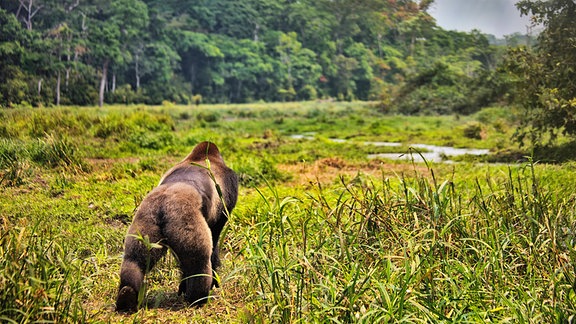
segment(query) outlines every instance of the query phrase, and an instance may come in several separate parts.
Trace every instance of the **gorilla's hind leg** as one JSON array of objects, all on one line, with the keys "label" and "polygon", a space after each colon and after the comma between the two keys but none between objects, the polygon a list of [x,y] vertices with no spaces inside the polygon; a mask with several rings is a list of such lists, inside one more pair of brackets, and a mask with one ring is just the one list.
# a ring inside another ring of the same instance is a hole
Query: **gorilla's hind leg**
[{"label": "gorilla's hind leg", "polygon": [[212,267],[211,266],[210,258],[209,256],[203,260],[199,260],[198,258],[192,262],[188,260],[181,262],[182,276],[182,281],[179,288],[179,294],[184,293],[186,301],[196,306],[204,305],[208,300],[209,294],[212,287],[213,281]]},{"label": "gorilla's hind leg", "polygon": [[[144,279],[145,274],[149,271],[166,252],[166,248],[151,248],[146,246],[131,234],[133,228],[131,228],[126,239],[124,257],[121,267],[120,276],[120,285],[117,297],[116,306],[116,310],[122,312],[132,312],[137,310],[138,306],[138,298]],[[147,236],[151,243],[160,241],[160,229],[151,226],[145,233],[138,234],[143,237]]]},{"label": "gorilla's hind leg", "polygon": [[144,272],[135,262],[129,261],[124,261],[122,264],[120,278],[121,276],[121,287],[117,295],[116,308],[117,311],[136,311],[138,306],[138,294],[142,284],[144,276]]},{"label": "gorilla's hind leg", "polygon": [[[173,250],[178,260],[182,274],[182,280],[179,286],[178,295],[184,294],[186,301],[196,306],[202,305],[206,303],[213,283],[213,272],[211,262],[211,254],[212,250],[211,241],[209,238],[209,230],[205,224],[200,223],[198,227],[193,231],[197,235],[189,236],[197,238],[199,242],[185,241],[179,243],[185,243],[173,246]],[[204,240],[198,239],[204,236]]]},{"label": "gorilla's hind leg", "polygon": [[212,284],[213,277],[211,260],[213,247],[211,230],[202,212],[202,203],[201,194],[192,186],[185,184],[174,184],[167,191],[167,198],[165,206],[165,217],[170,220],[163,229],[167,242],[178,259],[182,273],[182,282],[179,288],[179,294],[184,293],[187,302],[197,305],[206,303]]}]

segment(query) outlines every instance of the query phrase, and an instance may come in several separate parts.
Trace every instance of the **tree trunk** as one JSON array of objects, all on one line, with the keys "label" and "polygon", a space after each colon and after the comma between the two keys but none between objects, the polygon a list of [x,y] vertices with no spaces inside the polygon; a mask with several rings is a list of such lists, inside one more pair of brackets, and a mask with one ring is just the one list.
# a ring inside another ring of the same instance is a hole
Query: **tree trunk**
[{"label": "tree trunk", "polygon": [[381,46],[382,34],[380,33],[377,34],[377,38],[378,50],[379,58],[382,59],[382,50]]},{"label": "tree trunk", "polygon": [[239,100],[241,92],[242,84],[242,80],[239,80],[238,83],[236,91],[236,99],[235,97],[236,102],[239,102]]},{"label": "tree trunk", "polygon": [[70,72],[70,68],[66,68],[65,83],[65,90],[68,90],[69,82]]},{"label": "tree trunk", "polygon": [[101,107],[103,106],[104,96],[104,92],[106,84],[107,77],[107,73],[109,62],[107,59],[103,64],[102,69],[102,75],[100,84],[99,99],[99,107]]},{"label": "tree trunk", "polygon": [[24,20],[27,30],[31,31],[32,29],[32,21],[33,17],[37,14],[39,10],[43,8],[43,5],[37,6],[35,10],[34,7],[34,0],[19,0],[19,7],[16,14],[17,19],[23,7],[27,12],[27,14]]},{"label": "tree trunk", "polygon": [[259,28],[260,28],[259,24],[256,24],[254,31],[254,42],[258,42],[259,38]]},{"label": "tree trunk", "polygon": [[112,78],[112,87],[111,92],[114,93],[115,93],[116,85],[116,75],[114,71]]},{"label": "tree trunk", "polygon": [[56,105],[59,106],[60,106],[60,96],[61,78],[61,74],[59,70],[57,76],[56,93]]},{"label": "tree trunk", "polygon": [[135,86],[137,92],[138,91],[140,87],[140,82],[139,65],[139,56],[137,52],[135,55],[135,69],[136,87]]},{"label": "tree trunk", "polygon": [[[72,58],[71,54],[71,50],[70,46],[68,46],[67,51],[66,60],[67,64],[66,64],[65,83],[65,90],[68,90],[69,81],[70,71],[70,66]],[[68,43],[70,44],[72,41],[72,37],[70,34],[68,37]]]}]

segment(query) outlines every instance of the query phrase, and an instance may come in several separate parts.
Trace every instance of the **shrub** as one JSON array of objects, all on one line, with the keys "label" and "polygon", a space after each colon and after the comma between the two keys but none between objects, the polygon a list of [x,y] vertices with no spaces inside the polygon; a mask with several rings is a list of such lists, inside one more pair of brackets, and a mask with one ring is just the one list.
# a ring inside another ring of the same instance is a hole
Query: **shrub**
[{"label": "shrub", "polygon": [[48,112],[41,109],[39,110],[34,110],[30,117],[30,119],[26,125],[29,129],[29,135],[36,138],[40,138],[52,134],[80,135],[85,134],[86,130],[92,124],[93,120],[85,114],[72,113],[70,110],[56,110]]},{"label": "shrub", "polygon": [[122,120],[114,116],[107,116],[101,119],[100,119],[98,124],[94,128],[94,137],[105,139],[114,136],[122,136],[128,134],[128,128],[126,124],[122,122]]},{"label": "shrub", "polygon": [[298,91],[298,96],[300,100],[314,100],[318,98],[318,94],[316,89],[311,85],[307,85]]},{"label": "shrub", "polygon": [[23,148],[22,143],[9,140],[0,140],[0,185],[13,186],[18,186],[24,183],[24,179],[30,172],[30,171],[25,160],[27,154]]},{"label": "shrub", "polygon": [[165,131],[174,129],[174,122],[170,115],[161,113],[152,113],[144,111],[138,111],[128,116],[125,122],[129,124],[127,125],[138,126],[130,128],[138,128],[145,129],[151,131]]},{"label": "shrub", "polygon": [[396,108],[400,113],[408,115],[415,115],[419,114],[428,115],[444,115],[453,113],[459,110],[462,106],[466,104],[466,99],[461,90],[454,86],[441,86],[437,88],[425,87],[420,87],[402,97],[397,100]]},{"label": "shrub", "polygon": [[217,112],[213,112],[201,111],[202,112],[198,113],[196,117],[198,121],[204,122],[211,123],[217,122],[220,118],[220,116]]},{"label": "shrub", "polygon": [[30,158],[32,161],[44,166],[55,167],[61,166],[65,168],[77,171],[88,171],[89,168],[80,155],[76,146],[66,138],[57,138],[53,136],[49,136],[44,140],[39,140],[31,145],[29,149]]},{"label": "shrub", "polygon": [[151,149],[156,150],[164,148],[174,144],[174,136],[168,132],[164,132],[154,133],[140,130],[140,131],[136,132],[130,136],[129,141],[137,145],[142,148]]},{"label": "shrub", "polygon": [[183,120],[189,120],[191,118],[191,114],[187,111],[182,111],[184,112],[180,112],[178,116],[178,119]]},{"label": "shrub", "polygon": [[109,94],[106,102],[112,103],[116,103],[129,104],[145,102],[147,98],[144,96],[142,91],[134,91],[131,86],[131,85],[127,84],[121,86],[117,88],[115,92]]},{"label": "shrub", "polygon": [[482,139],[482,128],[481,124],[477,123],[468,123],[464,128],[463,133],[466,138],[475,139]]},{"label": "shrub", "polygon": [[289,180],[290,176],[282,173],[278,170],[273,162],[265,158],[253,156],[241,156],[242,161],[236,161],[234,169],[237,173],[239,177],[241,185],[247,187],[255,187],[264,184],[265,182],[284,181]]}]

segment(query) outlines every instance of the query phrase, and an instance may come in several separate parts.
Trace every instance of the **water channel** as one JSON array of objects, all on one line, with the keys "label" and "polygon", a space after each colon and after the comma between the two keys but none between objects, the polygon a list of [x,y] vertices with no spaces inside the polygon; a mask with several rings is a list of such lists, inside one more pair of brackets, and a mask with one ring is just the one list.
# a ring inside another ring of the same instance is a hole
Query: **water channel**
[{"label": "water channel", "polygon": [[[424,160],[431,162],[444,162],[448,163],[453,162],[446,158],[451,156],[472,155],[484,155],[489,154],[489,149],[483,149],[457,148],[445,146],[438,146],[426,144],[413,144],[408,145],[416,150],[412,154],[400,153],[387,153],[369,154],[368,158],[385,158],[397,160],[405,160],[417,162],[424,162]],[[364,144],[368,144],[384,146],[401,146],[401,143],[377,142],[367,142]]]},{"label": "water channel", "polygon": [[[447,146],[440,146],[425,144],[412,144],[407,145],[415,150],[411,153],[404,152],[392,153],[385,153],[369,154],[367,158],[383,158],[397,160],[402,160],[418,162],[424,162],[424,159],[429,162],[442,162],[449,163],[454,162],[448,159],[450,156],[473,155],[485,155],[489,154],[489,149],[456,148]],[[368,145],[394,147],[405,147],[402,143],[396,142],[363,142],[364,145]],[[315,138],[313,133],[308,133],[304,134],[295,134],[290,137],[294,139],[303,139],[312,140]],[[332,138],[329,140],[339,143],[344,143],[348,141],[344,139]]]}]

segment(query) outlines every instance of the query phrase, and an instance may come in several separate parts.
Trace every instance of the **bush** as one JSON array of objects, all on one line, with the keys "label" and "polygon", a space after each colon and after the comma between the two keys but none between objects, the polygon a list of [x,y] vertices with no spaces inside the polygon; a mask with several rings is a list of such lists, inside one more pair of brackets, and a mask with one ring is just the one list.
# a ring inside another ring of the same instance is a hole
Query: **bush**
[{"label": "bush", "polygon": [[[131,114],[112,114],[99,119],[97,125],[93,127],[94,136],[102,139],[113,137],[125,139],[126,138],[142,147],[158,147],[149,143],[157,140],[149,139],[155,136],[147,133],[161,132],[166,133],[171,132],[174,127],[174,121],[169,115],[163,114],[156,114],[143,111],[139,111]],[[171,145],[172,140],[165,134],[159,137],[161,137],[168,140]],[[164,147],[164,144],[159,147]]]},{"label": "bush", "polygon": [[204,122],[211,123],[217,122],[220,118],[220,115],[216,112],[212,112],[202,111],[198,113],[196,117],[198,121]]},{"label": "bush", "polygon": [[129,141],[137,145],[141,148],[151,149],[156,150],[164,148],[174,144],[174,137],[171,133],[165,132],[155,133],[144,131],[138,131],[130,136]]},{"label": "bush", "polygon": [[92,118],[85,114],[79,113],[74,113],[69,110],[63,109],[48,112],[40,110],[34,110],[27,125],[29,135],[36,138],[40,138],[49,135],[59,134],[76,135],[81,135],[86,133],[87,128],[89,128],[93,122]]},{"label": "bush", "polygon": [[94,137],[105,139],[111,137],[116,136],[120,137],[128,133],[128,129],[127,125],[122,122],[122,121],[111,116],[107,116],[102,119],[99,122],[94,128]]},{"label": "bush", "polygon": [[290,176],[281,173],[276,167],[274,163],[265,158],[252,156],[241,156],[242,160],[235,163],[238,166],[234,168],[238,175],[242,186],[249,187],[256,187],[265,183],[265,182],[284,181],[289,180]]},{"label": "bush", "polygon": [[38,140],[37,142],[33,143],[29,150],[30,158],[33,161],[43,166],[56,167],[60,166],[77,171],[88,171],[88,166],[81,157],[76,146],[66,138],[57,138],[53,136],[49,136],[44,140]]},{"label": "bush", "polygon": [[167,114],[159,113],[155,113],[143,111],[139,111],[129,115],[126,119],[126,122],[130,125],[138,126],[140,128],[152,131],[166,131],[174,129],[174,122],[171,116]]},{"label": "bush", "polygon": [[442,86],[437,88],[425,87],[419,88],[397,100],[396,106],[396,110],[402,114],[411,115],[423,114],[424,115],[444,115],[451,114],[459,110],[462,106],[466,105],[466,99],[461,90],[454,86]]},{"label": "bush", "polygon": [[12,107],[28,99],[29,88],[24,75],[20,70],[15,67],[7,67],[6,71],[3,71],[3,74],[8,75],[12,75],[12,77],[0,83],[0,94],[2,94],[0,97],[0,106],[8,107]]},{"label": "bush", "polygon": [[27,153],[23,148],[22,143],[9,140],[0,140],[0,185],[13,186],[18,186],[24,183],[24,178],[30,173],[30,169],[25,161]]},{"label": "bush", "polygon": [[299,90],[298,95],[299,99],[302,100],[314,100],[318,98],[317,90],[311,85],[306,85],[306,86]]},{"label": "bush", "polygon": [[470,123],[465,126],[463,133],[466,138],[475,139],[482,139],[482,128],[481,124],[477,123]]}]

